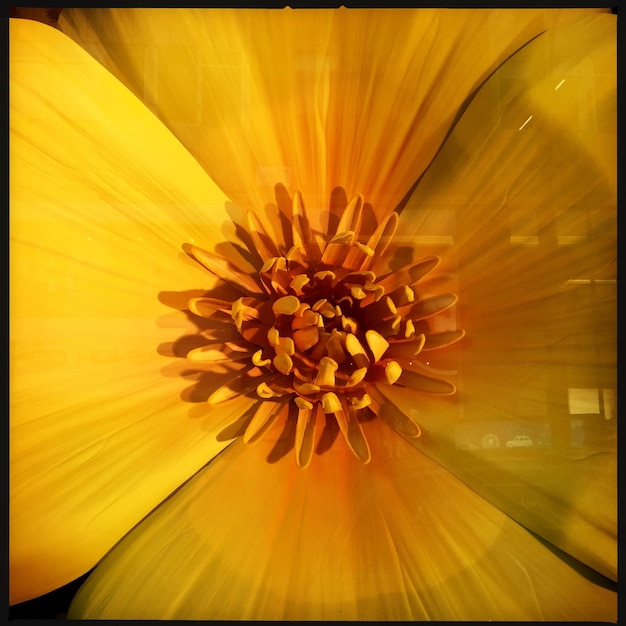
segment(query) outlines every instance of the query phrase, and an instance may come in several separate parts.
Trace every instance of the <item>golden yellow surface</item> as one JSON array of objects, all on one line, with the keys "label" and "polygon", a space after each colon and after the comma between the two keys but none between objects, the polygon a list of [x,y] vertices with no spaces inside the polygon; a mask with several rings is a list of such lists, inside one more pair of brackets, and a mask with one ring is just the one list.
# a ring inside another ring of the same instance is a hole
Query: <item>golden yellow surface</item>
[{"label": "golden yellow surface", "polygon": [[[64,9],[57,29],[23,19],[10,20],[10,395],[10,579],[12,604],[46,593],[100,564],[73,604],[70,616],[92,618],[446,620],[616,620],[616,535],[616,314],[615,17],[595,11],[335,10],[233,11]],[[314,227],[326,234],[333,187],[364,196],[381,222],[402,202],[395,243],[407,258],[442,257],[429,283],[459,299],[437,323],[439,332],[466,331],[463,340],[425,362],[434,374],[454,383],[458,393],[445,398],[381,385],[382,396],[420,425],[421,436],[411,445],[378,419],[363,424],[373,460],[361,466],[341,438],[303,471],[283,449],[278,429],[249,447],[219,435],[254,402],[242,395],[214,407],[203,399],[224,389],[219,376],[198,395],[198,373],[179,363],[175,341],[193,328],[175,291],[200,298],[216,280],[180,252],[185,242],[234,260],[235,223],[244,226],[247,207],[265,213],[264,228],[280,237],[273,192],[277,182],[301,192]],[[546,29],[488,79],[471,103],[468,98],[510,54]],[[150,512],[212,459],[156,512]]]}]

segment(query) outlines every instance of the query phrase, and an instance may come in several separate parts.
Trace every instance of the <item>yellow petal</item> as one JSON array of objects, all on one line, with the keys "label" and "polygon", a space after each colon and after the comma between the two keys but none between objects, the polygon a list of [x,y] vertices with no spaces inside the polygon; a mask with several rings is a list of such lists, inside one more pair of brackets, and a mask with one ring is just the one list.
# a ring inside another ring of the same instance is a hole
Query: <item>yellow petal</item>
[{"label": "yellow petal", "polygon": [[213,414],[197,402],[218,383],[187,371],[188,380],[168,371],[170,344],[191,330],[187,320],[170,317],[171,309],[160,302],[161,291],[211,286],[205,273],[179,260],[181,243],[194,238],[212,247],[221,222],[226,220],[225,198],[183,147],[131,93],[73,42],[55,29],[27,20],[10,21],[10,159],[11,309],[10,558],[11,602],[19,602],[61,586],[91,568],[115,542],[172,491],[228,443],[215,438],[223,424],[246,409],[246,402],[235,402]]},{"label": "yellow petal", "polygon": [[384,425],[371,421],[363,424],[373,454],[370,464],[357,463],[343,441],[322,455],[315,454],[307,470],[298,468],[289,454],[278,459],[281,443],[280,428],[251,448],[235,443],[138,526],[102,562],[76,596],[69,613],[70,618],[105,619],[329,620],[388,621],[392,620],[613,621],[616,616],[616,592],[591,581],[530,534]]},{"label": "yellow petal", "polygon": [[433,331],[447,333],[463,328],[466,336],[458,343],[420,355],[421,362],[458,386],[458,399],[440,403],[414,393],[393,394],[430,435],[414,442],[514,518],[570,554],[608,576],[616,577],[616,316],[615,17],[610,15],[587,18],[542,35],[517,54],[487,83],[467,111],[401,215],[398,231],[406,237],[403,244],[443,258],[429,285],[458,293],[457,307],[431,319]]},{"label": "yellow petal", "polygon": [[344,186],[349,199],[360,192],[379,215],[393,209],[434,156],[464,100],[502,60],[554,22],[580,14],[581,10],[370,10],[341,8],[308,10],[64,9],[59,26],[124,82],[162,119],[236,204],[262,211],[277,182],[301,191],[308,207],[311,227],[326,229],[325,211],[333,187]]}]

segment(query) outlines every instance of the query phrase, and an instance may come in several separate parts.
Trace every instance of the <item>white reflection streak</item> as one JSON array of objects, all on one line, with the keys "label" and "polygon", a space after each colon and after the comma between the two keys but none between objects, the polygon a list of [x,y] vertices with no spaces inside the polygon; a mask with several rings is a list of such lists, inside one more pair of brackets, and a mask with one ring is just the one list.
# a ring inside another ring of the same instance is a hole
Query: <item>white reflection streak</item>
[{"label": "white reflection streak", "polygon": [[530,115],[526,121],[517,129],[521,131],[528,123],[532,118],[534,116]]},{"label": "white reflection streak", "polygon": [[558,90],[565,81],[565,79],[563,79],[556,85],[557,86],[553,89]]}]

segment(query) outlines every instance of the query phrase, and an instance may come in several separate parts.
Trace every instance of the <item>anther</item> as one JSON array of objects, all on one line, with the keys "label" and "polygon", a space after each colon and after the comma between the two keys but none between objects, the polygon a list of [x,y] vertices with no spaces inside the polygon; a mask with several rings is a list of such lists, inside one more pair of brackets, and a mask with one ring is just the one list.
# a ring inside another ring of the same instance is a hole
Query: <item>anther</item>
[{"label": "anther", "polygon": [[335,373],[338,368],[338,363],[333,359],[329,357],[323,357],[319,363],[319,370],[313,383],[321,387],[331,387],[335,386]]},{"label": "anther", "polygon": [[295,347],[293,339],[290,337],[278,337],[278,341],[275,347],[275,351],[277,355],[282,354],[293,355],[295,352]]},{"label": "anther", "polygon": [[262,349],[260,349],[254,353],[252,357],[252,361],[254,365],[258,367],[262,367],[267,366],[271,364],[271,359],[262,359]]},{"label": "anther", "polygon": [[355,285],[351,287],[350,292],[352,297],[357,300],[363,300],[367,295],[362,286],[358,285]]},{"label": "anther", "polygon": [[296,293],[301,294],[302,292],[302,288],[310,282],[310,278],[305,274],[298,274],[290,281],[290,286]]},{"label": "anther", "polygon": [[314,326],[300,329],[293,331],[293,340],[297,348],[301,353],[311,348],[317,344],[319,340],[319,332],[318,328]]},{"label": "anther", "polygon": [[279,340],[280,338],[278,329],[274,327],[273,327],[268,330],[267,335],[267,339],[270,345],[275,346],[279,345]]},{"label": "anther", "polygon": [[389,295],[397,307],[398,306],[403,306],[407,304],[413,303],[415,299],[415,292],[410,287],[406,285],[402,285],[392,291]]},{"label": "anther", "polygon": [[296,405],[299,409],[312,409],[314,405],[309,401],[299,396],[294,399],[294,401]]},{"label": "anther", "polygon": [[375,362],[380,360],[385,352],[389,348],[389,343],[377,332],[373,330],[368,330],[365,334],[365,338],[374,358]]},{"label": "anther", "polygon": [[275,314],[291,315],[295,314],[298,310],[301,304],[299,299],[295,296],[291,295],[287,295],[277,299],[272,305],[272,309]]},{"label": "anther", "polygon": [[363,367],[354,370],[345,386],[348,387],[352,387],[358,385],[365,377],[368,371],[368,367]]},{"label": "anther", "polygon": [[272,390],[267,384],[268,383],[263,382],[258,385],[256,389],[257,394],[263,399],[267,399],[275,397],[279,397],[280,395]]},{"label": "anther", "polygon": [[358,330],[358,325],[357,321],[353,318],[345,316],[342,316],[341,321],[342,329],[347,332],[356,334]]},{"label": "anther", "polygon": [[345,346],[347,350],[353,357],[358,367],[367,367],[369,363],[369,360],[362,345],[358,339],[354,334],[347,334],[345,340]]},{"label": "anther", "polygon": [[342,410],[342,406],[340,401],[338,397],[335,393],[331,392],[326,392],[322,397],[322,409],[325,414],[335,413]]},{"label": "anther", "polygon": [[349,399],[350,406],[356,409],[361,409],[365,408],[370,405],[372,401],[370,397],[366,392],[362,396],[358,397],[359,396],[354,396]]},{"label": "anther", "polygon": [[310,383],[297,384],[294,380],[293,387],[296,392],[300,394],[308,395],[317,394],[322,389],[317,385]]},{"label": "anther", "polygon": [[402,369],[400,365],[395,361],[390,361],[385,367],[385,378],[389,384],[393,384],[398,381],[398,380],[402,374]]},{"label": "anther", "polygon": [[336,331],[333,331],[327,341],[325,347],[329,357],[331,358],[339,364],[343,363],[347,358],[342,346],[342,335]]},{"label": "anther", "polygon": [[275,368],[281,373],[285,375],[290,374],[293,368],[293,362],[291,358],[288,354],[284,353],[279,353],[272,361]]},{"label": "anther", "polygon": [[327,279],[330,279],[330,281],[335,280],[336,276],[335,273],[330,270],[322,270],[320,271],[319,271],[314,274],[314,278],[321,282],[322,282]]}]

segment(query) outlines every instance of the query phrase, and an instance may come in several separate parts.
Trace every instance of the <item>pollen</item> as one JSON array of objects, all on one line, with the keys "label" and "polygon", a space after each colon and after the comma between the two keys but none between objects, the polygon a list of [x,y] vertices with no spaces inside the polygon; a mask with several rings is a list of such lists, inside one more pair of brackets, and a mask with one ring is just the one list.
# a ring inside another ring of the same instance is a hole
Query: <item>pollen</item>
[{"label": "pollen", "polygon": [[307,467],[316,451],[315,442],[324,420],[335,420],[347,446],[363,464],[370,460],[369,448],[360,422],[379,418],[404,436],[417,437],[421,432],[418,424],[393,404],[393,388],[402,385],[424,393],[448,395],[456,390],[453,384],[434,376],[421,359],[421,351],[442,349],[463,338],[461,329],[431,332],[431,321],[456,303],[456,295],[425,288],[426,280],[439,261],[437,257],[419,258],[398,269],[398,246],[394,238],[399,219],[394,213],[376,223],[363,217],[363,197],[357,196],[344,207],[332,206],[328,222],[336,225],[334,231],[323,234],[313,231],[302,197],[297,192],[288,206],[282,202],[282,211],[291,210],[292,230],[277,227],[250,209],[245,216],[249,231],[248,258],[259,257],[256,273],[247,272],[230,258],[226,260],[192,245],[189,253],[200,265],[234,289],[238,296],[231,301],[209,297],[193,297],[189,302],[189,313],[215,322],[215,331],[200,333],[209,346],[189,350],[188,359],[214,376],[230,376],[224,386],[211,394],[210,403],[228,402],[238,394],[248,395],[255,404],[243,440],[252,445],[278,423],[293,420],[293,443],[298,467]]}]

